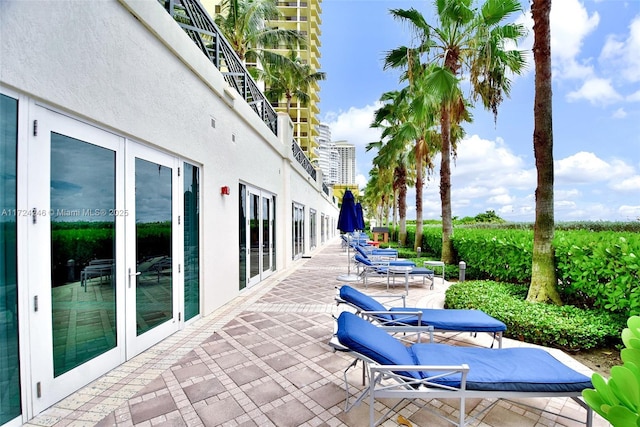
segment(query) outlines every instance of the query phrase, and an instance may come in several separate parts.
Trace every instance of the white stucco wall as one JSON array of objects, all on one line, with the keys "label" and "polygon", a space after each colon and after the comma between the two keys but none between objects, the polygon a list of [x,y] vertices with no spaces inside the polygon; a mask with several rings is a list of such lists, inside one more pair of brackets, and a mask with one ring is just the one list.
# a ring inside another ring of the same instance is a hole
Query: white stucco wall
[{"label": "white stucco wall", "polygon": [[[0,84],[41,103],[127,138],[167,151],[201,167],[203,310],[205,315],[238,295],[238,182],[246,182],[277,195],[278,268],[285,268],[291,264],[291,201],[302,203],[306,208],[306,223],[310,208],[317,210],[319,223],[321,213],[337,218],[337,208],[316,182],[309,182],[307,175],[291,156],[290,134],[274,135],[234,90],[229,88],[222,76],[155,0],[131,0],[91,2],[59,0],[53,1],[3,1],[0,19]],[[231,187],[231,196],[220,196],[221,186]]]}]

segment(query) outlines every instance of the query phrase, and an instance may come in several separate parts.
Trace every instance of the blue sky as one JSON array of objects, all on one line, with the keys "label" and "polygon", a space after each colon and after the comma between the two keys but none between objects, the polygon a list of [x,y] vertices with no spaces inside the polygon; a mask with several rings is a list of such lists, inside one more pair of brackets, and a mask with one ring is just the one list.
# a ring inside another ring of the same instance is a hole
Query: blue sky
[{"label": "blue sky", "polygon": [[[555,185],[555,216],[557,221],[602,220],[627,221],[640,219],[640,0],[554,0],[551,14],[552,40]],[[327,79],[321,83],[320,119],[331,126],[333,140],[346,140],[356,146],[358,183],[364,188],[374,154],[364,151],[368,143],[379,139],[379,132],[369,127],[381,93],[401,87],[397,71],[383,71],[383,58],[386,51],[410,43],[411,34],[405,26],[391,17],[388,9],[415,7],[428,17],[433,9],[433,1],[377,0],[322,0],[321,71],[327,72]],[[535,200],[536,174],[532,144],[533,123],[534,68],[531,62],[526,73],[513,79],[511,96],[500,105],[497,122],[479,105],[473,110],[474,122],[465,126],[467,137],[459,144],[458,157],[452,170],[452,207],[454,217],[474,216],[490,209],[509,221],[532,222],[535,218]],[[436,169],[424,189],[424,219],[440,219],[439,168]],[[530,51],[533,41],[532,23],[528,10],[516,18],[530,28],[530,34],[519,46]],[[408,216],[415,219],[415,190],[410,190]],[[522,1],[527,9],[530,2]]]}]

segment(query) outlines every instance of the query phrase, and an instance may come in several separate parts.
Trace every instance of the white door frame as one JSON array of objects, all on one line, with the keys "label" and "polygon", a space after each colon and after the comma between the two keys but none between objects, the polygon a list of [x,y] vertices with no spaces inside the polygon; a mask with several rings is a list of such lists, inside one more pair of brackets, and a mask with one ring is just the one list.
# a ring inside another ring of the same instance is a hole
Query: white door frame
[{"label": "white door frame", "polygon": [[[18,210],[25,213],[18,218],[18,269],[20,318],[19,323],[23,419],[30,419],[47,408],[183,327],[183,231],[181,220],[183,210],[181,166],[183,162],[177,156],[172,156],[35,103],[28,100],[28,106],[21,105],[19,111],[19,177]],[[114,151],[115,155],[115,269],[114,274],[117,343],[115,347],[54,378],[53,353],[51,271],[51,199],[50,190],[51,168],[51,131]],[[135,156],[172,168],[172,226],[173,318],[143,334],[136,337],[135,286],[128,288],[128,268],[135,270],[135,192]]]},{"label": "white door frame", "polygon": [[[26,205],[32,214],[22,219],[24,232],[28,247],[22,252],[24,259],[19,261],[19,266],[25,266],[29,273],[23,278],[27,292],[27,321],[21,329],[21,337],[28,337],[30,350],[28,354],[30,370],[30,380],[25,386],[30,387],[31,405],[27,412],[28,417],[35,415],[124,361],[124,345],[120,338],[124,336],[124,316],[117,316],[116,333],[119,338],[115,347],[73,369],[54,378],[53,353],[51,279],[51,239],[50,160],[51,150],[50,135],[54,132],[109,149],[116,153],[115,172],[116,188],[122,186],[122,174],[124,138],[36,105],[30,118],[38,130],[30,133],[26,156],[30,173],[27,180]],[[123,220],[116,219],[116,265],[115,278],[121,277],[124,253],[123,246]],[[123,292],[116,292],[116,307],[121,307],[124,302]],[[123,206],[123,193],[116,191],[116,208]]]},{"label": "white door frame", "polygon": [[[126,261],[124,269],[126,294],[126,355],[128,360],[175,332],[182,327],[183,285],[182,277],[183,241],[183,228],[181,223],[182,207],[181,187],[177,169],[182,165],[177,158],[129,140],[126,146],[126,198],[125,202],[126,234]],[[136,183],[135,168],[136,158],[146,160],[171,169],[172,185],[172,210],[171,214],[172,230],[172,245],[171,261],[173,302],[172,319],[165,322],[138,336],[136,328],[136,285],[138,276],[136,254],[136,198],[135,187]]]}]

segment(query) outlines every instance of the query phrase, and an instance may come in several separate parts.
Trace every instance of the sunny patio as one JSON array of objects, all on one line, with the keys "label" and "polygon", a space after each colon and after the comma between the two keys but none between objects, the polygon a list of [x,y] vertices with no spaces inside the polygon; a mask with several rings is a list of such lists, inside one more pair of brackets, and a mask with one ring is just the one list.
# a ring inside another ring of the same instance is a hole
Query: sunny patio
[{"label": "sunny patio", "polygon": [[[368,404],[364,403],[348,412],[344,412],[343,372],[352,361],[347,355],[333,352],[327,344],[333,332],[333,318],[342,308],[335,305],[335,288],[341,284],[336,278],[346,270],[347,257],[337,238],[330,244],[301,260],[288,273],[278,273],[262,284],[248,289],[232,302],[211,315],[196,322],[114,370],[30,421],[31,426],[58,426],[88,423],[100,425],[270,426],[363,426],[368,424]],[[585,411],[569,398],[527,399],[537,410],[503,400],[481,416],[482,426],[571,426],[579,424],[539,410],[543,409],[578,419],[584,419]],[[419,280],[411,284],[407,305],[437,307],[442,304],[446,285],[437,277],[433,291]],[[398,412],[415,425],[447,425],[427,411],[410,402]],[[460,345],[486,345],[489,337],[481,333],[476,339],[467,334],[442,336],[438,333],[436,339]],[[433,400],[427,406],[441,413],[451,414],[456,411],[457,401]],[[553,350],[555,357],[589,375],[591,371],[560,351]],[[467,413],[475,414],[491,403],[486,400],[474,399],[467,402]],[[361,371],[353,368],[348,375],[350,387],[361,388]],[[368,293],[386,293],[386,285],[369,284]],[[603,419],[596,417],[594,426],[608,426]],[[395,415],[382,425],[397,426]],[[521,345],[506,338],[505,346]],[[403,292],[403,286],[396,286],[391,292]],[[385,406],[378,401],[375,408],[379,411]]]}]

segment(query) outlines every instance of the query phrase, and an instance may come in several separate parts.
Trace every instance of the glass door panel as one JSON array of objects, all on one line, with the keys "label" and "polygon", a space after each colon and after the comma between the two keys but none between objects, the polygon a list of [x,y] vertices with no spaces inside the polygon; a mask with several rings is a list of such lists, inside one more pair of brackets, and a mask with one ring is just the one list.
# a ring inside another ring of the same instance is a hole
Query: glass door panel
[{"label": "glass door panel", "polygon": [[117,214],[123,206],[122,180],[124,139],[113,134],[41,107],[33,109],[33,118],[38,120],[37,135],[29,135],[28,146],[38,148],[26,150],[29,168],[25,185],[30,215],[22,220],[25,244],[25,267],[23,274],[28,283],[27,296],[30,302],[28,317],[30,324],[28,336],[32,357],[29,389],[33,410],[36,414],[124,361],[124,311],[117,311],[124,306],[124,290],[118,278],[122,271],[124,258],[124,220]]},{"label": "glass door panel", "polygon": [[183,195],[184,193],[184,252],[185,256],[184,267],[184,293],[185,321],[189,320],[200,313],[199,248],[199,168],[184,162],[183,166],[184,170]]},{"label": "glass door panel", "polygon": [[127,148],[127,198],[126,209],[121,213],[127,217],[127,318],[132,320],[127,320],[127,356],[131,357],[176,331],[179,326],[178,314],[180,305],[178,296],[182,297],[182,286],[176,286],[178,276],[176,265],[181,256],[175,251],[182,248],[183,243],[177,233],[177,228],[173,218],[175,212],[179,212],[177,202],[181,191],[177,190],[177,167],[175,158],[131,142]]},{"label": "glass door panel", "polygon": [[17,292],[17,201],[16,197],[17,187],[17,140],[18,100],[0,94],[0,425],[21,416],[21,401],[18,329]]},{"label": "glass door panel", "polygon": [[239,184],[239,203],[238,207],[239,211],[239,231],[238,229],[239,238],[239,290],[246,288],[247,284],[247,223],[248,225],[247,216],[247,190],[245,184]]},{"label": "glass door panel", "polygon": [[136,157],[135,162],[135,176],[136,252],[137,277],[136,292],[136,334],[140,335],[173,318],[172,236],[172,169]]},{"label": "glass door panel", "polygon": [[267,197],[262,197],[262,246],[261,244],[262,252],[262,272],[265,273],[272,271],[271,254],[272,239],[271,220],[271,200]]},{"label": "glass door panel", "polygon": [[117,346],[115,266],[115,216],[116,206],[115,183],[115,165],[116,157],[114,151],[57,133],[51,132],[50,214],[51,238],[51,292],[54,376],[58,376]]},{"label": "glass door panel", "polygon": [[302,257],[304,249],[304,207],[296,203],[293,203],[292,208],[292,258],[295,259]]},{"label": "glass door panel", "polygon": [[240,195],[239,212],[240,221],[239,226],[240,245],[239,249],[240,255],[240,289],[258,283],[275,271],[275,196],[255,188],[240,184],[239,191]]},{"label": "glass door panel", "polygon": [[261,226],[260,221],[260,198],[258,194],[249,192],[249,246],[250,250],[249,255],[249,282],[254,284],[254,277],[259,279],[260,269],[260,254],[261,250],[260,241],[261,240],[260,231]]}]

